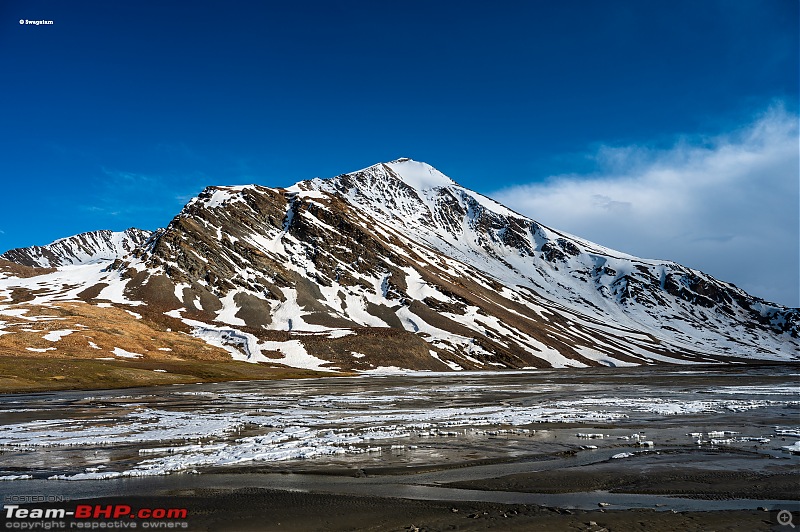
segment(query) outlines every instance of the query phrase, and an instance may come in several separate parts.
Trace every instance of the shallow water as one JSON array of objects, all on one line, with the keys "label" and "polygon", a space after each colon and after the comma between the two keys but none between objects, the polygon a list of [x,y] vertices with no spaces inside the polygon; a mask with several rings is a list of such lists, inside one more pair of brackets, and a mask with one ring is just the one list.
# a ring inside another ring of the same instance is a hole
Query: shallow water
[{"label": "shallow water", "polygon": [[[382,376],[170,386],[99,392],[67,392],[0,396],[0,477],[29,476],[33,479],[0,482],[0,493],[13,493],[36,486],[36,492],[64,492],[68,483],[81,492],[128,490],[138,485],[183,483],[175,474],[191,472],[194,485],[220,482],[221,476],[207,473],[237,471],[240,483],[257,466],[261,483],[285,489],[359,490],[378,481],[331,480],[330,471],[365,469],[392,473],[393,494],[434,498],[464,497],[462,491],[438,486],[443,483],[500,476],[521,471],[610,463],[646,456],[660,467],[669,467],[671,459],[686,466],[686,455],[696,468],[754,471],[800,465],[800,458],[781,449],[800,440],[800,389],[796,367],[719,366],[698,368],[639,368],[490,373]],[[303,471],[305,475],[274,475],[269,472]],[[487,501],[502,495],[477,492]],[[365,492],[376,494],[381,491],[374,485]],[[507,495],[515,501],[530,494]],[[631,452],[631,458],[610,457]],[[170,473],[172,480],[156,480]],[[440,471],[418,472],[432,467]]]}]

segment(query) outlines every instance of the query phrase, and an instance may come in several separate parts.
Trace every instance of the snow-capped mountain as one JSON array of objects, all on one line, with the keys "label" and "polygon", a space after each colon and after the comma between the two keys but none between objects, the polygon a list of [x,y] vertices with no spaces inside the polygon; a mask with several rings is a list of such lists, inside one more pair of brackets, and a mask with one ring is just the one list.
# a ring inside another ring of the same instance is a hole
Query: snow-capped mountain
[{"label": "snow-capped mountain", "polygon": [[84,233],[57,240],[47,245],[12,249],[0,255],[0,259],[6,260],[33,267],[56,267],[60,266],[93,263],[115,259],[131,253],[133,249],[147,241],[152,232],[143,230],[131,228],[121,232],[114,232],[107,230],[101,230]]},{"label": "snow-capped mountain", "polygon": [[[547,227],[461,186],[425,163],[401,159],[332,178],[303,181],[284,190],[257,186],[209,187],[186,205],[170,224],[109,267],[80,266],[22,281],[0,280],[0,291],[25,284],[35,302],[63,298],[138,304],[151,320],[172,320],[206,341],[229,350],[235,358],[312,368],[369,370],[382,367],[440,370],[583,366],[800,359],[800,311],[770,304],[701,272],[670,262],[639,259]],[[80,279],[80,283],[64,283],[64,275]],[[60,282],[66,289],[44,290]]]}]

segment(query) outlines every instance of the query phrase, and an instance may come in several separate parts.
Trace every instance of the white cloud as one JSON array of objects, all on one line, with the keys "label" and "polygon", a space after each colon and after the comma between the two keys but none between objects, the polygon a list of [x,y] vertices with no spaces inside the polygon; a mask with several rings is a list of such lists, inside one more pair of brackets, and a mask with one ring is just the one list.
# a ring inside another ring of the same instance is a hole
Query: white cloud
[{"label": "white cloud", "polygon": [[600,148],[594,156],[598,170],[592,175],[558,175],[539,183],[510,187],[491,194],[497,200],[542,223],[637,256],[673,260],[733,283],[754,295],[785,305],[800,306],[800,159],[798,143],[798,117],[777,105],[745,127],[723,136],[679,140],[672,148],[662,150],[636,146]]}]

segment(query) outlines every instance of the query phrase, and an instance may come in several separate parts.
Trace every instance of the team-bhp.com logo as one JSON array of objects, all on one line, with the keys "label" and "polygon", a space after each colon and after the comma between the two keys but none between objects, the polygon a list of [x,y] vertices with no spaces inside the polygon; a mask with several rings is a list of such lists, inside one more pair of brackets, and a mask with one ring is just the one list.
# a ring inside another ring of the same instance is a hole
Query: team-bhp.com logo
[{"label": "team-bhp.com logo", "polygon": [[[73,511],[62,508],[49,508],[23,507],[19,505],[5,504],[3,508],[6,521],[5,528],[10,529],[31,530],[36,528],[43,529],[90,528],[188,528],[188,524],[185,520],[189,514],[187,508],[148,508],[134,509],[128,505],[77,505]],[[39,520],[37,526],[32,526],[34,520]],[[63,520],[70,520],[69,525]]]}]

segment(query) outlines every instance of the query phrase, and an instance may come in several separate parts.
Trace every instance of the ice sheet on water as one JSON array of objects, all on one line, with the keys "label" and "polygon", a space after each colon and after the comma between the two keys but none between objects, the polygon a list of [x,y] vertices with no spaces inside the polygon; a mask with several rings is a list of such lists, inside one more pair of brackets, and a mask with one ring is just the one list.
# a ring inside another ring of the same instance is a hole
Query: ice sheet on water
[{"label": "ice sheet on water", "polygon": [[[403,396],[358,396],[332,403],[326,394],[292,403],[278,401],[270,408],[263,406],[256,411],[229,412],[213,406],[219,400],[199,393],[194,397],[210,400],[208,406],[189,412],[140,407],[130,412],[113,417],[47,420],[7,425],[0,439],[0,446],[7,448],[30,448],[105,445],[140,445],[142,455],[164,455],[146,459],[130,470],[85,472],[67,477],[71,479],[116,478],[122,476],[160,475],[214,465],[228,465],[251,461],[280,461],[338,454],[357,454],[369,451],[371,442],[386,442],[391,445],[410,437],[415,431],[424,430],[429,436],[460,435],[459,431],[445,430],[449,427],[526,425],[545,421],[556,422],[610,421],[622,418],[624,414],[559,407],[526,407],[501,405],[472,408],[438,407],[397,408],[390,404]],[[237,437],[246,426],[264,433],[256,436]],[[165,445],[169,442],[197,442]],[[335,403],[336,408],[325,408]]]},{"label": "ice sheet on water", "polygon": [[588,407],[593,405],[622,411],[629,410],[641,412],[649,412],[662,415],[678,415],[708,413],[717,413],[726,411],[739,412],[785,403],[767,400],[725,400],[721,399],[695,400],[664,399],[655,397],[637,398],[603,397],[605,398],[588,398],[559,402],[558,405],[563,406]]},{"label": "ice sheet on water", "polygon": [[621,459],[628,458],[636,455],[634,454],[636,453],[624,452],[623,453],[619,453],[612,456],[611,458],[614,459]]},{"label": "ice sheet on water", "polygon": [[[486,383],[472,382],[473,376],[462,380],[425,382],[404,377],[397,381],[388,380],[386,386],[370,387],[353,378],[353,388],[335,389],[346,393],[334,393],[329,384],[275,385],[267,391],[233,386],[187,389],[166,392],[164,406],[154,407],[144,395],[139,405],[115,396],[84,397],[79,403],[105,409],[97,416],[74,416],[6,425],[0,436],[0,448],[27,449],[92,446],[131,447],[140,455],[135,465],[120,465],[58,477],[73,480],[171,474],[214,466],[264,461],[270,462],[339,455],[354,455],[382,449],[414,448],[415,438],[472,438],[516,431],[527,434],[538,423],[578,423],[596,429],[578,433],[600,438],[602,425],[616,423],[631,416],[666,416],[738,411],[794,402],[767,400],[729,400],[691,396],[642,397],[562,395],[560,401],[518,382],[510,384],[493,380]],[[787,427],[776,427],[776,432],[792,430]],[[496,400],[504,394],[514,400]],[[188,400],[193,406],[185,411]]]},{"label": "ice sheet on water", "polygon": [[794,454],[800,454],[800,441],[798,441],[793,444],[788,446],[782,446],[782,449]]},{"label": "ice sheet on water", "polygon": [[800,386],[725,386],[708,390],[707,393],[741,395],[800,395]]}]

